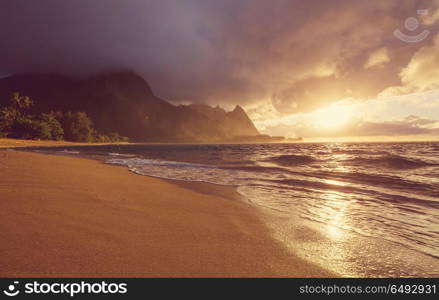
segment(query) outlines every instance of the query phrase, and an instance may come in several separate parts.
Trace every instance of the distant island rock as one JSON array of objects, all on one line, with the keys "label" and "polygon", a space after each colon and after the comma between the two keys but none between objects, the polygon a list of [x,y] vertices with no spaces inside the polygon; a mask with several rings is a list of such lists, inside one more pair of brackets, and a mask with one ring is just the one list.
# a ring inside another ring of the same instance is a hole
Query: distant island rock
[{"label": "distant island rock", "polygon": [[238,106],[232,111],[228,112],[218,106],[214,107],[200,104],[184,105],[174,105],[155,96],[148,83],[140,76],[134,72],[124,71],[98,75],[85,79],[78,79],[58,74],[19,74],[0,79],[0,99],[8,99],[12,93],[17,92],[30,97],[36,101],[35,112],[53,111],[84,111],[91,117],[96,128],[103,133],[110,132],[117,132],[135,142],[237,142],[241,140],[247,142],[263,140],[268,143],[271,138],[260,134],[242,107]]}]

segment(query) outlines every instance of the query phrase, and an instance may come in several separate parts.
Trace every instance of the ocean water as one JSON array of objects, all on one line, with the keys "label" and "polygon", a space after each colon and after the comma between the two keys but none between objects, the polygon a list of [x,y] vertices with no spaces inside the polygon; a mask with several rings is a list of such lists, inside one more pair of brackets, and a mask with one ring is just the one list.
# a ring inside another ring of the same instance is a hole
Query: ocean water
[{"label": "ocean water", "polygon": [[[216,184],[237,186],[239,192],[254,204],[286,219],[303,220],[329,229],[328,233],[334,233],[333,240],[341,239],[340,234],[356,235],[364,239],[371,238],[376,245],[381,241],[408,251],[406,256],[428,257],[423,264],[400,262],[386,265],[388,273],[363,273],[371,275],[388,275],[394,273],[403,276],[439,276],[439,143],[314,143],[230,145],[134,145],[112,146],[68,147],[51,149],[61,154],[80,155],[100,159],[109,164],[121,165],[140,175],[188,181],[202,181]],[[375,267],[379,269],[382,262],[372,261]],[[393,259],[391,254],[386,259]]]}]

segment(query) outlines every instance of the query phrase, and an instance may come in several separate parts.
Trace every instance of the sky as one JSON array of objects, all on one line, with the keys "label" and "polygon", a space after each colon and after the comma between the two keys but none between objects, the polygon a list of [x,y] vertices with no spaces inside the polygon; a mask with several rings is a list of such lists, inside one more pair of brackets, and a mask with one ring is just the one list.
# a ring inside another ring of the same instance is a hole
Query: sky
[{"label": "sky", "polygon": [[[160,0],[80,0],[70,1],[48,0],[0,0],[0,77],[25,72],[59,72],[81,77],[119,69],[133,69],[148,81],[157,95],[174,103],[206,103],[231,109],[238,104],[244,107],[261,132],[276,135],[328,138],[349,137],[406,137],[431,139],[439,136],[439,0],[375,0],[363,1],[341,0]],[[395,35],[395,29],[404,35]]]}]

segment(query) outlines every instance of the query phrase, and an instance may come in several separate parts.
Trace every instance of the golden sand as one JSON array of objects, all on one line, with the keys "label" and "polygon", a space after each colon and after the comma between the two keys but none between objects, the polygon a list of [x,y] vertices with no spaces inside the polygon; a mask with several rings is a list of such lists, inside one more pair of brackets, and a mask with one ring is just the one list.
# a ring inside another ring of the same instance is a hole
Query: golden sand
[{"label": "golden sand", "polygon": [[199,185],[196,190],[168,181],[133,174],[123,167],[107,165],[93,160],[14,151],[0,151],[0,277],[61,277],[173,277],[177,276],[216,277],[304,276],[324,277],[332,274],[290,253],[272,238],[253,207],[232,197],[235,192],[219,188],[214,193],[215,185]]}]

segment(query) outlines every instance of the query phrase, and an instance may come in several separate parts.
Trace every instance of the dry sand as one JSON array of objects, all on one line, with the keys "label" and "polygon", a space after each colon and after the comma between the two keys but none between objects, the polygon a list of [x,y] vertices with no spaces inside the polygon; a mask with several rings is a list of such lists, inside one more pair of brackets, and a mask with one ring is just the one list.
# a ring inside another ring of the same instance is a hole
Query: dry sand
[{"label": "dry sand", "polygon": [[258,212],[245,202],[234,199],[235,192],[227,189],[218,189],[213,185],[198,185],[196,190],[189,186],[133,174],[123,167],[106,165],[92,160],[14,151],[0,151],[0,277],[166,277],[177,276],[214,277],[218,276],[233,277],[287,276],[292,277],[325,277],[334,275],[295,256],[274,240],[258,216]]}]

